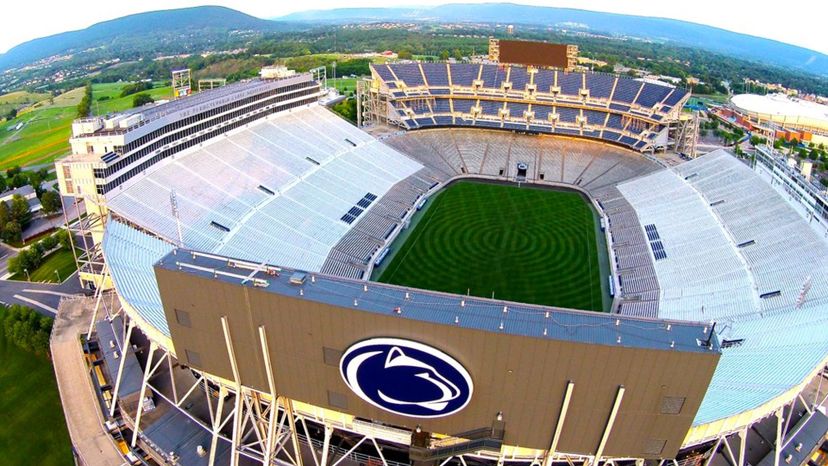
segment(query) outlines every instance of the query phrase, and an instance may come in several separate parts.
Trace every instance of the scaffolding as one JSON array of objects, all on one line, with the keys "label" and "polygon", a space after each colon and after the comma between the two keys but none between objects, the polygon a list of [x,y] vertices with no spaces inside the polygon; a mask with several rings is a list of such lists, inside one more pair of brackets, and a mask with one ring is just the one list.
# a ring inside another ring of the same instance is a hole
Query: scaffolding
[{"label": "scaffolding", "polygon": [[386,90],[381,89],[380,81],[369,78],[364,78],[357,81],[356,91],[357,101],[357,115],[358,119],[357,124],[360,127],[371,125],[383,125],[394,126],[405,128],[405,127],[389,97],[390,93]]},{"label": "scaffolding", "polygon": [[674,143],[674,152],[682,154],[690,158],[697,158],[696,146],[698,138],[699,120],[699,111],[694,111],[691,113],[682,113],[675,121],[670,124],[669,131],[670,138]]},{"label": "scaffolding", "polygon": [[[64,219],[68,232],[81,286],[88,289],[106,288],[105,275],[105,264],[100,241],[104,230],[105,218],[100,206],[96,204],[97,209],[87,209],[86,202],[95,203],[94,195],[83,198],[73,197],[70,205],[66,205],[62,195],[61,201]],[[70,221],[68,212],[73,212],[76,218]]]}]

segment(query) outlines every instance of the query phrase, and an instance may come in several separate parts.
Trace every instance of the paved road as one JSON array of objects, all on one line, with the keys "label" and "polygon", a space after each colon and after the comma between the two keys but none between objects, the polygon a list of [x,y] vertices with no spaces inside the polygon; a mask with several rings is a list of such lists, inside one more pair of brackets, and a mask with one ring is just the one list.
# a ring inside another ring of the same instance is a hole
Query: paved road
[{"label": "paved road", "polygon": [[51,284],[6,280],[0,280],[0,301],[5,304],[21,304],[32,308],[42,314],[54,317],[61,298],[89,293],[81,288],[77,277],[74,275],[61,284]]},{"label": "paved road", "polygon": [[64,301],[55,322],[50,343],[56,377],[67,425],[74,449],[80,464],[87,466],[114,466],[126,464],[112,438],[103,428],[104,418],[100,410],[84,358],[78,335],[86,331],[92,316],[94,300],[90,299]]},{"label": "paved road", "polygon": [[8,246],[4,244],[0,243],[0,277],[5,276],[8,271],[8,260],[13,257],[17,254],[17,250]]}]

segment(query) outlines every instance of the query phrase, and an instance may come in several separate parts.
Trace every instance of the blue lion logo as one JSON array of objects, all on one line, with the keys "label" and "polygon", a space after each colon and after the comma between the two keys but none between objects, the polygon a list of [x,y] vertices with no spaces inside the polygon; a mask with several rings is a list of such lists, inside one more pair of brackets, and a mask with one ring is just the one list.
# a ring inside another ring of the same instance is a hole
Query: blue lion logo
[{"label": "blue lion logo", "polygon": [[419,343],[407,340],[387,338],[376,338],[357,343],[347,350],[340,361],[340,370],[344,381],[354,393],[373,405],[394,413],[414,417],[439,417],[452,414],[464,408],[470,400],[472,392],[472,383],[468,372],[455,360],[443,352]]}]

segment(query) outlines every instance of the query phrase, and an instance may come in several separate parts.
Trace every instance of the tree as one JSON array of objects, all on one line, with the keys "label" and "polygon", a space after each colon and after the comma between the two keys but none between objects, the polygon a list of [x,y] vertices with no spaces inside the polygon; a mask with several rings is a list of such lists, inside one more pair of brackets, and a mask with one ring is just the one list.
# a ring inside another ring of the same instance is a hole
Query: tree
[{"label": "tree", "polygon": [[136,94],[133,98],[133,108],[140,107],[147,104],[155,102],[154,100],[149,94],[142,93]]},{"label": "tree", "polygon": [[23,349],[39,355],[49,355],[49,339],[54,319],[40,315],[30,308],[19,305],[13,305],[8,307],[0,309],[0,321],[2,321],[2,330],[8,341]]},{"label": "tree", "polygon": [[412,54],[411,50],[407,49],[401,49],[398,53],[398,59],[405,60],[409,60],[412,58]]},{"label": "tree", "polygon": [[12,220],[18,223],[21,228],[27,226],[31,219],[30,207],[27,199],[20,195],[17,194],[13,196],[10,208],[10,215]]},{"label": "tree", "polygon": [[56,235],[50,235],[40,241],[43,246],[44,250],[49,251],[53,249],[57,246],[58,246],[58,239]]},{"label": "tree", "polygon": [[8,168],[6,171],[6,176],[7,178],[11,178],[20,173],[22,169],[21,168],[20,166],[13,166],[15,167]]},{"label": "tree", "polygon": [[88,117],[91,112],[92,92],[92,85],[90,81],[85,88],[85,92],[84,96],[80,102],[77,107],[77,117],[82,118]]},{"label": "tree", "polygon": [[341,102],[340,102],[332,107],[333,110],[338,113],[345,118],[354,123],[356,123],[357,119],[357,108],[355,99],[347,99]]},{"label": "tree", "polygon": [[462,60],[463,58],[463,54],[461,50],[459,49],[455,49],[452,51],[452,55],[454,59],[458,60]]},{"label": "tree", "polygon": [[448,50],[444,50],[439,54],[440,60],[447,61],[450,55]]},{"label": "tree", "polygon": [[62,248],[68,250],[71,248],[71,239],[68,230],[62,229],[54,235],[57,239]]},{"label": "tree", "polygon": [[11,220],[11,216],[9,206],[7,202],[3,201],[4,202],[0,202],[0,230]]},{"label": "tree", "polygon": [[828,188],[828,177],[824,177],[820,179],[821,184],[825,187]]},{"label": "tree", "polygon": [[2,235],[3,240],[8,243],[20,242],[22,238],[22,229],[19,223],[13,221],[9,221],[4,225]]},{"label": "tree", "polygon": [[17,173],[10,179],[10,183],[13,188],[18,188],[29,184],[28,177],[23,173]]},{"label": "tree", "polygon": [[136,83],[128,84],[122,87],[120,97],[123,97],[140,92],[151,89],[152,87],[152,83],[147,81],[141,81]]},{"label": "tree", "polygon": [[7,188],[7,185],[6,178],[0,175],[0,192],[4,192]]},{"label": "tree", "polygon": [[54,191],[48,190],[41,195],[40,200],[42,206],[43,214],[50,215],[60,211],[61,207],[59,194]]},{"label": "tree", "polygon": [[9,120],[16,118],[17,114],[17,109],[15,108],[11,108],[6,115],[6,119]]}]

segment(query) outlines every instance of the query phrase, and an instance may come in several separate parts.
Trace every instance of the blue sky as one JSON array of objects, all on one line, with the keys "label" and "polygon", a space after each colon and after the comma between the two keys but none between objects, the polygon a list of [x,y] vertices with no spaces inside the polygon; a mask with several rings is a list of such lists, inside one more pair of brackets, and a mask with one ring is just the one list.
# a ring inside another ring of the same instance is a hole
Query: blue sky
[{"label": "blue sky", "polygon": [[[824,34],[826,7],[824,1],[804,0],[789,0],[784,3],[765,6],[762,2],[750,2],[742,0],[699,0],[679,3],[672,0],[560,0],[556,1],[510,0],[515,3],[576,8],[598,11],[670,18],[691,21],[798,45],[828,54],[828,42]],[[11,1],[3,7],[6,20],[0,31],[0,53],[26,40],[75,29],[81,29],[97,22],[138,12],[210,4],[224,5],[259,17],[270,18],[302,10],[344,7],[372,7],[393,5],[393,2],[377,0],[308,0],[301,2],[254,0],[107,0],[74,0],[68,1],[43,0],[30,3],[23,1]],[[424,0],[408,3],[412,5],[436,5],[446,3],[480,3],[461,0]]]}]

